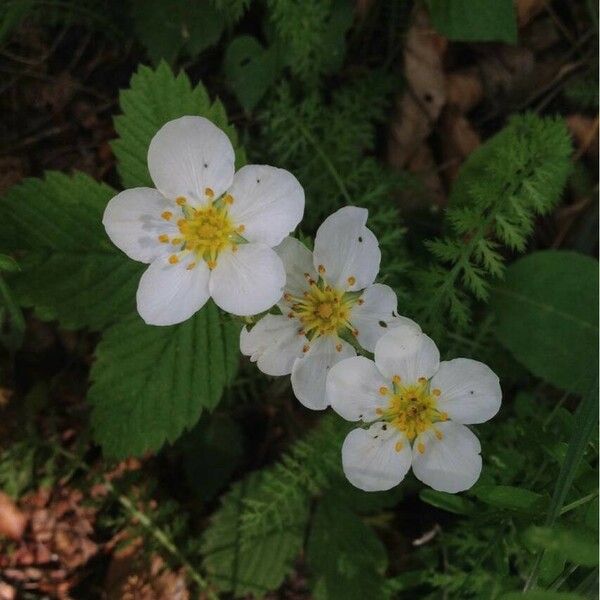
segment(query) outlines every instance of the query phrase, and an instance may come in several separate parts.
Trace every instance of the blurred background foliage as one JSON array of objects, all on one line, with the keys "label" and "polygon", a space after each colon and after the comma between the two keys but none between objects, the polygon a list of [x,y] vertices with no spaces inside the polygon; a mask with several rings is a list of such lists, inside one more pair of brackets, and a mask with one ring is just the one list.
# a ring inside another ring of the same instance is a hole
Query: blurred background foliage
[{"label": "blurred background foliage", "polygon": [[[167,0],[4,0],[0,5],[0,276],[0,598],[177,598],[254,597],[340,600],[372,598],[580,600],[598,598],[598,175],[598,10],[591,0]],[[398,292],[399,312],[418,321],[447,357],[466,356],[485,361],[500,375],[505,400],[496,420],[476,428],[484,449],[481,480],[465,494],[450,495],[423,488],[412,476],[391,492],[367,494],[351,487],[341,472],[340,447],[348,426],[334,415],[309,414],[294,399],[287,378],[270,379],[238,356],[238,325],[209,305],[187,323],[167,328],[147,328],[135,313],[134,295],[140,268],[111,246],[100,223],[104,206],[117,189],[149,184],[145,151],[161,124],[183,114],[205,115],[226,131],[235,147],[237,164],[263,162],[292,170],[306,190],[307,206],[299,235],[309,243],[322,219],[345,203],[365,206],[383,252],[381,278]]]}]

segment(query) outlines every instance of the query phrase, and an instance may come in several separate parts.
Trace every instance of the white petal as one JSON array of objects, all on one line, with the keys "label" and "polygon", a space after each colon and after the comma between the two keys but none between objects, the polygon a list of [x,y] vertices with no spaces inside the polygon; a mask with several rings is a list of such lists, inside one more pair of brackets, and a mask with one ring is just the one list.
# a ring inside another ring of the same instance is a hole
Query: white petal
[{"label": "white petal", "polygon": [[328,373],[326,386],[327,396],[332,407],[339,415],[350,421],[356,421],[360,420],[367,422],[377,419],[376,408],[386,408],[388,403],[387,399],[379,393],[381,387],[391,387],[390,382],[381,375],[373,361],[361,356],[357,356],[343,360],[332,367]]},{"label": "white petal", "polygon": [[206,189],[212,190],[215,198],[227,190],[232,183],[234,172],[234,151],[230,141],[226,134],[206,118],[194,116],[186,116],[167,122],[156,134],[151,141],[148,151],[148,168],[154,184],[168,198],[174,199],[180,196],[186,197],[192,204],[202,204],[208,201]]},{"label": "white petal", "polygon": [[314,270],[312,262],[312,254],[308,248],[298,240],[291,237],[287,237],[274,249],[282,259],[286,273],[285,291],[295,296],[302,296],[303,292],[309,287],[305,273],[317,281],[318,276]]},{"label": "white petal", "polygon": [[[310,346],[310,350],[301,358],[297,359],[293,366],[291,377],[292,388],[298,400],[306,407],[315,410],[324,410],[329,404],[326,394],[326,379],[329,369],[334,365],[345,358],[355,356],[355,349],[346,342],[330,336],[317,338]],[[335,347],[339,344],[340,351]]]},{"label": "white petal", "polygon": [[209,296],[208,288],[209,270],[203,261],[197,263],[196,267],[190,270],[185,268],[190,261],[183,261],[174,265],[169,264],[165,258],[159,258],[150,265],[141,277],[137,292],[137,308],[140,315],[147,324],[154,325],[170,325],[182,322],[188,319],[205,304]]},{"label": "white petal", "polygon": [[220,253],[217,260],[217,265],[211,274],[209,284],[210,294],[220,308],[235,315],[246,316],[257,314],[269,309],[281,298],[285,281],[285,273],[281,259],[277,255],[274,250],[265,245],[256,243],[239,244],[236,252],[229,251]]},{"label": "white petal", "polygon": [[482,423],[492,418],[500,408],[502,394],[498,378],[488,366],[478,361],[462,358],[441,362],[438,371],[431,380],[431,389],[437,388],[441,390],[437,405],[439,410],[446,412],[451,419],[459,423],[468,424]]},{"label": "white petal", "polygon": [[133,188],[122,192],[110,200],[105,209],[103,217],[103,224],[109,237],[116,246],[131,258],[138,261],[149,263],[159,256],[164,256],[169,250],[168,245],[159,243],[158,236],[162,234],[175,234],[178,230],[173,222],[169,222],[161,218],[161,214],[166,211],[174,212],[174,204],[153,188]]},{"label": "white petal", "polygon": [[439,351],[433,341],[411,323],[403,324],[393,329],[380,338],[375,347],[375,361],[379,370],[387,377],[400,376],[404,384],[409,385],[415,383],[421,377],[429,378],[437,371],[439,364]]},{"label": "white petal", "polygon": [[377,239],[374,235],[365,225],[368,214],[367,209],[348,206],[337,211],[325,219],[317,231],[314,248],[314,267],[318,270],[320,264],[325,268],[324,278],[335,287],[348,290],[360,290],[372,284],[378,274],[381,255]]},{"label": "white petal", "polygon": [[358,332],[358,340],[362,347],[373,353],[377,341],[386,333],[392,329],[401,325],[411,325],[420,331],[420,327],[413,321],[397,314],[397,296],[389,286],[381,284],[374,284],[366,289],[360,299],[364,302],[353,307],[350,320]]},{"label": "white petal", "polygon": [[302,348],[307,341],[304,335],[299,335],[299,324],[297,320],[280,315],[266,315],[250,330],[243,328],[240,335],[240,349],[243,354],[251,357],[252,362],[256,361],[259,369],[264,373],[274,376],[280,376],[290,374],[295,360],[303,355]]},{"label": "white petal", "polygon": [[229,209],[229,214],[237,225],[244,225],[243,237],[251,242],[261,242],[272,247],[280,243],[290,232],[294,230],[303,217],[305,203],[304,190],[296,178],[286,170],[264,165],[246,165],[234,175],[233,183],[228,192],[233,198],[233,203]]},{"label": "white petal", "polygon": [[411,466],[411,456],[410,445],[405,435],[397,431],[392,426],[387,426],[387,431],[382,431],[383,424],[375,423],[369,430],[361,429],[355,429],[348,434],[342,446],[342,460],[344,473],[350,482],[355,486],[365,491],[381,491],[388,490],[397,485],[403,480]]},{"label": "white petal", "polygon": [[[438,439],[434,430],[430,429],[417,437],[413,446],[413,459],[412,466],[416,477],[424,483],[436,490],[451,493],[456,493],[471,488],[478,479],[482,470],[481,448],[478,438],[466,426],[448,421],[435,424],[435,429],[442,435],[442,439]],[[425,451],[421,454],[420,448]]]}]

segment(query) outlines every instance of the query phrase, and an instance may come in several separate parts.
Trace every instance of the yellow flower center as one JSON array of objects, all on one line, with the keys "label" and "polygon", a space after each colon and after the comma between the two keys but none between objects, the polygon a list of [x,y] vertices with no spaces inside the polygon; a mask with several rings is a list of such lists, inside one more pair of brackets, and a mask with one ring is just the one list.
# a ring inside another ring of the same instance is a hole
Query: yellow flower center
[{"label": "yellow flower center", "polygon": [[292,304],[291,312],[287,315],[291,318],[297,318],[301,322],[303,327],[302,332],[311,340],[324,335],[336,335],[347,329],[354,335],[358,333],[350,322],[350,318],[352,307],[357,301],[357,293],[347,293],[342,290],[335,289],[330,286],[322,279],[317,282],[306,275],[309,282],[309,288],[302,297],[295,297],[285,293],[284,298]]},{"label": "yellow flower center", "polygon": [[[210,270],[215,267],[219,253],[228,248],[235,252],[238,244],[245,241],[240,235],[245,230],[243,225],[235,226],[228,215],[228,207],[233,201],[233,197],[228,194],[218,200],[200,208],[195,208],[189,205],[184,197],[177,198],[176,202],[181,208],[183,216],[176,222],[179,234],[171,238],[165,234],[161,234],[158,238],[161,243],[168,243],[180,248],[178,252],[169,257],[169,263],[174,264],[179,262],[181,254],[192,253],[199,259],[205,260]],[[160,216],[170,222],[173,218],[173,212],[166,211]],[[208,187],[205,193],[210,201],[215,196]],[[187,268],[193,268],[196,263],[192,261]]]},{"label": "yellow flower center", "polygon": [[430,391],[428,382],[426,378],[420,378],[418,383],[404,386],[399,376],[395,376],[393,380],[393,387],[391,391],[385,386],[379,389],[380,394],[388,397],[388,407],[384,409],[378,409],[377,413],[386,421],[405,434],[410,441],[414,440],[418,435],[434,427],[436,436],[441,440],[442,432],[435,429],[435,423],[445,421],[449,418],[446,413],[439,411],[437,407],[437,399],[440,394],[440,390],[436,389]]}]

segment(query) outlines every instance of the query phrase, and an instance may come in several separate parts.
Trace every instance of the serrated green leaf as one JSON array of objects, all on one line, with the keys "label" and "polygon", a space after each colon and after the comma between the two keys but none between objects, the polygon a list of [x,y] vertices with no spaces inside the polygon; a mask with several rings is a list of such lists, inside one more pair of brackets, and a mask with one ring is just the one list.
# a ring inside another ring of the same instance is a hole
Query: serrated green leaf
[{"label": "serrated green leaf", "polygon": [[137,455],[160,448],[166,441],[172,442],[196,423],[202,411],[213,409],[220,400],[224,388],[232,379],[237,369],[239,325],[231,321],[222,324],[217,307],[211,302],[183,324],[166,327],[149,327],[136,314],[116,324],[106,331],[96,350],[96,359],[90,375],[92,382],[87,398],[93,407],[92,424],[94,435],[107,455],[118,457]]},{"label": "serrated green leaf", "polygon": [[307,560],[311,573],[313,597],[317,600],[362,600],[366,598],[383,598],[384,582],[383,574],[387,566],[387,556],[384,546],[371,529],[355,514],[346,507],[339,504],[335,496],[323,498],[316,510],[307,546]]},{"label": "serrated green leaf", "polygon": [[509,43],[517,43],[517,32],[516,13],[512,0],[478,0],[477,4],[469,0],[427,0],[432,22],[435,28],[450,39],[460,41],[503,41]]},{"label": "serrated green leaf", "polygon": [[259,481],[260,475],[252,475],[244,481],[235,485],[228,494],[224,496],[221,507],[213,516],[210,524],[204,533],[202,540],[203,566],[212,583],[216,584],[220,592],[230,592],[237,598],[249,594],[260,597],[269,591],[277,589],[291,569],[302,546],[307,513],[299,513],[289,521],[286,528],[250,534],[241,529],[240,517],[245,496],[254,492]]},{"label": "serrated green leaf", "polygon": [[120,92],[120,106],[123,114],[115,117],[114,124],[119,137],[110,144],[118,160],[117,168],[124,188],[147,186],[154,187],[147,168],[147,152],[151,139],[166,122],[185,115],[198,115],[209,119],[229,136],[236,151],[236,166],[241,166],[245,161],[244,151],[237,145],[237,134],[234,127],[229,124],[225,111],[219,100],[211,101],[205,88],[201,83],[193,88],[186,74],[182,72],[175,76],[167,64],[162,62],[155,70],[142,65],[131,79],[130,88]]},{"label": "serrated green leaf", "polygon": [[572,252],[547,250],[531,254],[517,261],[507,270],[505,281],[494,290],[492,306],[497,318],[496,332],[501,343],[527,368],[535,375],[559,387],[570,391],[583,393],[588,389],[595,374],[598,361],[598,262],[592,258]]},{"label": "serrated green leaf", "polygon": [[25,306],[34,308],[38,317],[44,320],[58,320],[63,327],[71,329],[88,328],[99,331],[134,309],[135,290],[143,265],[130,261],[109,242],[101,222],[103,212],[107,202],[116,193],[113,189],[81,173],[70,176],[50,171],[43,179],[29,179],[11,189],[0,202],[0,232],[4,247],[25,252],[20,262],[21,272],[11,277],[11,285],[18,300]]},{"label": "serrated green leaf", "polygon": [[550,551],[570,562],[584,566],[592,567],[597,565],[599,548],[596,536],[588,531],[573,527],[542,527],[532,526],[523,534],[527,543],[532,549],[539,551]]}]

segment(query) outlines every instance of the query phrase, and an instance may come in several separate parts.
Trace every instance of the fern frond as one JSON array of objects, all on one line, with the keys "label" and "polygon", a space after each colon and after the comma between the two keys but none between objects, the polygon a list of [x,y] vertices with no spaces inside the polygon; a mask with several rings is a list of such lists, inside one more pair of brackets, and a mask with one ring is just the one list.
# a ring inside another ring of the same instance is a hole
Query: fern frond
[{"label": "fern frond", "polygon": [[528,114],[514,117],[507,127],[472,154],[465,164],[453,189],[446,215],[447,236],[425,243],[437,262],[417,273],[415,279],[418,291],[416,297],[418,320],[435,333],[439,333],[446,314],[450,317],[456,330],[465,330],[469,325],[472,299],[485,302],[488,298],[491,282],[503,274],[503,257],[499,251],[502,246],[520,252],[524,250],[533,228],[536,216],[546,214],[556,205],[569,174],[571,146],[565,125],[561,120]]},{"label": "fern frond", "polygon": [[327,489],[341,474],[340,449],[344,438],[351,426],[335,415],[326,415],[319,423],[305,438],[294,443],[288,452],[273,466],[260,472],[262,476],[254,488],[243,500],[240,521],[242,530],[247,534],[255,534],[274,527],[284,528],[296,515],[304,513],[307,509],[310,497]]}]

